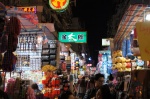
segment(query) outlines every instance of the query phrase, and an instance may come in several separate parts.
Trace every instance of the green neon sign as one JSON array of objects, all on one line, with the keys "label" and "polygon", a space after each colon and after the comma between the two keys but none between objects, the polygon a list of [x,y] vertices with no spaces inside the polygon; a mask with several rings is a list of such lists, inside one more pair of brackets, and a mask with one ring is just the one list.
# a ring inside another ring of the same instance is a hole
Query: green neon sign
[{"label": "green neon sign", "polygon": [[87,32],[83,31],[84,32],[59,32],[58,36],[60,36],[58,38],[60,42],[67,43],[86,43],[87,41]]}]

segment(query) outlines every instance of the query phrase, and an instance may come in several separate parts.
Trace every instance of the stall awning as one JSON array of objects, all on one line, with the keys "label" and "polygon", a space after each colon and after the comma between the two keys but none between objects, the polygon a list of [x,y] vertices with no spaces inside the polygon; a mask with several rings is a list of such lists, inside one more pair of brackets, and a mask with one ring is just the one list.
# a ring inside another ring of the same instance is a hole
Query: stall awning
[{"label": "stall awning", "polygon": [[20,20],[21,24],[21,31],[24,32],[33,32],[40,31],[42,30],[37,27],[38,22],[38,18],[36,14],[37,13],[33,13],[25,12],[20,9],[13,7],[11,8],[7,8],[7,15],[6,16],[9,20],[9,17],[14,16],[15,16]]},{"label": "stall awning", "polygon": [[126,11],[123,17],[122,18],[121,22],[120,23],[116,34],[114,40],[114,44],[117,45],[115,49],[121,49],[123,39],[130,33],[131,33],[131,32],[135,27],[136,22],[138,22],[143,21],[144,17],[144,11],[147,7],[147,5],[140,4],[136,4],[134,5],[130,5],[128,9]]}]

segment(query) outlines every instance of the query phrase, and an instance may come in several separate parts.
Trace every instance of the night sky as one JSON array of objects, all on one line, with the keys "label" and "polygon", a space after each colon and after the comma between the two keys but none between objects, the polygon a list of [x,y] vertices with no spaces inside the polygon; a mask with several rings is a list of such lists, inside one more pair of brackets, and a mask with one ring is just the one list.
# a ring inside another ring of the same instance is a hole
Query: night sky
[{"label": "night sky", "polygon": [[108,21],[112,16],[115,10],[114,8],[113,1],[111,0],[77,0],[76,12],[75,11],[76,16],[80,18],[85,24],[85,30],[87,31],[88,35],[88,46],[90,50],[90,54],[93,60],[95,60],[97,63],[97,59],[98,51],[103,49],[101,45],[101,39],[107,37],[107,23]]}]

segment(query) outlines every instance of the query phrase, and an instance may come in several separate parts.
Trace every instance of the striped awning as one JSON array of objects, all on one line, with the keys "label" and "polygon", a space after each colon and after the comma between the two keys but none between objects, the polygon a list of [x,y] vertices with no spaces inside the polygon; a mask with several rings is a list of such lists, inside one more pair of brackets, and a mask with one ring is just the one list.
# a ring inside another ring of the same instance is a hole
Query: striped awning
[{"label": "striped awning", "polygon": [[114,40],[114,44],[116,45],[115,49],[121,49],[122,45],[122,42],[125,37],[130,33],[131,33],[131,32],[135,27],[136,22],[140,22],[143,21],[144,17],[144,11],[147,7],[147,5],[139,4],[135,4],[137,5],[130,5],[128,9],[126,11],[123,17],[122,18],[122,19],[120,23],[116,34]]}]

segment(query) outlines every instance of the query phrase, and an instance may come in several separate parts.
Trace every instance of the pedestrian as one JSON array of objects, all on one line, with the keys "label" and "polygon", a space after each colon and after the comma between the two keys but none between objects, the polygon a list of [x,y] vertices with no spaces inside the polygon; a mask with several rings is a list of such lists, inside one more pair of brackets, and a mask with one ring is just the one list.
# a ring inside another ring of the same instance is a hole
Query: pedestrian
[{"label": "pedestrian", "polygon": [[110,92],[109,87],[108,85],[102,85],[101,88],[100,87],[96,93],[96,97],[93,99],[112,99]]},{"label": "pedestrian", "polygon": [[42,90],[39,90],[38,86],[35,82],[34,84],[31,85],[33,86],[31,86],[34,91],[36,99],[44,99],[44,95],[43,94],[41,91]]},{"label": "pedestrian", "polygon": [[88,99],[95,98],[96,97],[96,93],[98,90],[99,89],[100,89],[104,82],[104,75],[99,73],[97,74],[95,74],[94,79],[94,88],[92,88],[86,91],[85,95],[83,99]]},{"label": "pedestrian", "polygon": [[67,90],[68,91],[64,91],[59,95],[58,99],[76,99],[76,98],[72,93],[71,91]]},{"label": "pedestrian", "polygon": [[83,76],[78,85],[78,95],[79,99],[83,99],[84,96],[86,91],[86,84],[85,77]]},{"label": "pedestrian", "polygon": [[89,81],[87,82],[87,86],[86,90],[90,89],[91,87],[91,89],[94,88],[94,76],[91,76]]}]

